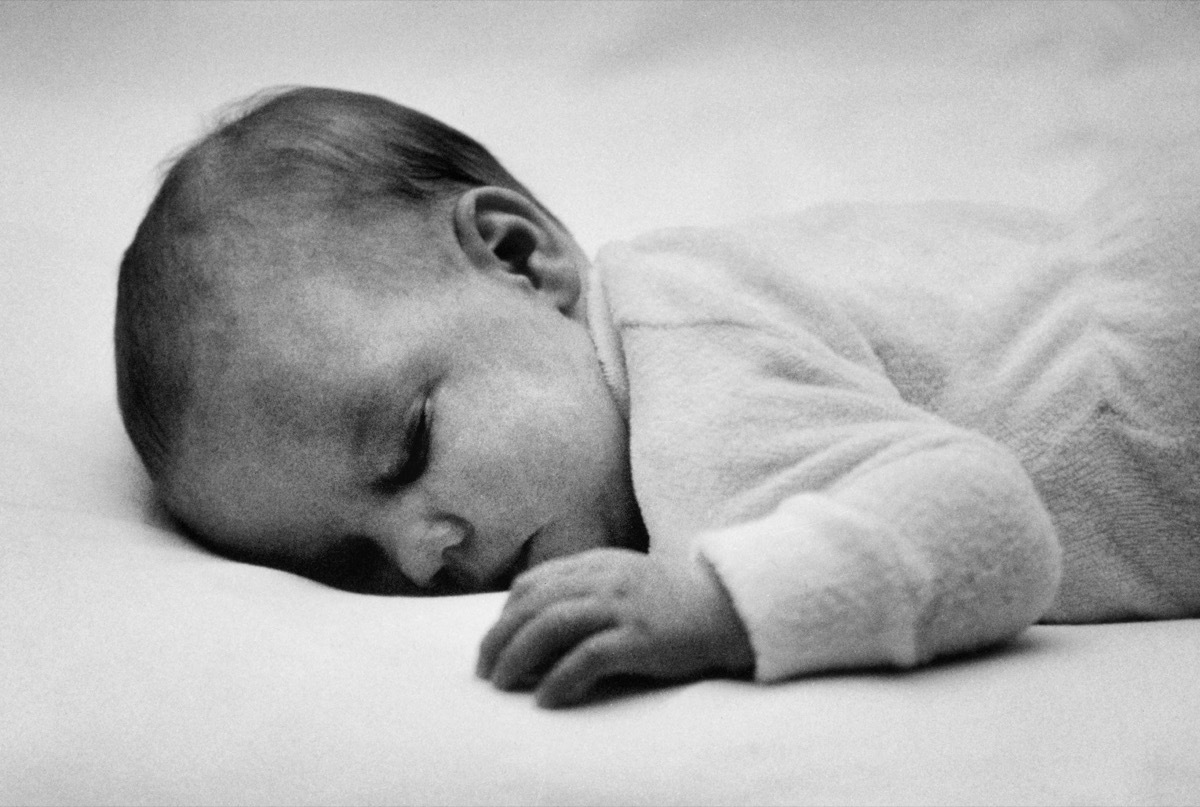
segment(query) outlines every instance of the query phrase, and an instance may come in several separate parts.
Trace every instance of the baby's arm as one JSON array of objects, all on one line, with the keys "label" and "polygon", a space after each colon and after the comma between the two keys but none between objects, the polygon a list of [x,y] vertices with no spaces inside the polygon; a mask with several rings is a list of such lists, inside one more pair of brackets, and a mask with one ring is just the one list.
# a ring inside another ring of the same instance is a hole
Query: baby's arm
[{"label": "baby's arm", "polygon": [[[759,437],[777,442],[750,453],[777,462],[779,469],[726,502],[726,508],[752,509],[754,501],[775,498],[776,505],[691,533],[691,554],[590,553],[557,561],[521,576],[497,627],[486,637],[479,673],[503,688],[541,683],[539,701],[560,706],[579,700],[602,677],[626,672],[677,680],[708,672],[744,674],[771,681],[823,670],[884,666],[905,667],[1008,639],[1036,620],[1053,600],[1059,572],[1059,551],[1051,522],[1027,474],[1014,456],[995,442],[913,409],[896,398],[835,385],[787,386],[796,398],[782,401],[782,421]],[[704,470],[685,458],[648,467],[643,479],[651,489],[686,484]],[[710,427],[690,434],[713,434],[731,446],[718,424],[736,419],[715,416]],[[681,505],[701,500],[689,495],[664,524],[682,523],[691,512]],[[840,421],[821,423],[803,413],[845,412]]]},{"label": "baby's arm", "polygon": [[1009,639],[1039,618],[1055,596],[1060,568],[1059,549],[1050,519],[1023,468],[1012,454],[983,437],[953,429],[916,429],[823,490],[798,491],[761,518],[707,532],[698,538],[698,550],[715,568],[753,642],[756,679],[769,682],[816,671],[883,666],[910,667],[943,655],[976,649]]},{"label": "baby's arm", "polygon": [[824,491],[791,495],[765,516],[700,535],[693,558],[668,560],[623,550],[596,550],[548,562],[518,577],[500,619],[483,640],[477,673],[504,690],[535,685],[542,706],[565,706],[582,701],[602,678],[625,673],[676,681],[706,674],[748,675],[767,681],[823,670],[884,665],[907,667],[947,653],[960,652],[1009,638],[1038,618],[1055,592],[1058,570],[1057,547],[1050,524],[1020,466],[1007,452],[985,439],[953,430],[949,434],[915,435]]},{"label": "baby's arm", "polygon": [[634,674],[666,679],[690,678],[703,674],[748,674],[753,668],[753,654],[748,637],[728,597],[709,564],[698,558],[691,564],[669,564],[660,559],[627,550],[605,549],[553,560],[530,570],[517,579],[498,623],[487,633],[480,651],[478,674],[504,689],[537,684],[537,703],[549,707],[571,705],[584,699],[600,679],[619,674]]}]

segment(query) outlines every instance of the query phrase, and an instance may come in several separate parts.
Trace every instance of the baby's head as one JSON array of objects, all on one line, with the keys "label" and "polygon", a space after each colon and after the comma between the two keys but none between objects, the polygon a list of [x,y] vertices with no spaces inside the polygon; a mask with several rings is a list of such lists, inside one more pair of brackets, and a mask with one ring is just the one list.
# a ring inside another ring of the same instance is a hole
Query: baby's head
[{"label": "baby's head", "polygon": [[586,258],[564,227],[480,145],[435,120],[377,97],[323,89],[297,89],[258,103],[193,146],[172,166],[121,264],[115,332],[119,401],[127,430],[167,510],[198,539],[235,557],[287,568],[342,585],[373,590],[452,587],[474,590],[502,587],[515,571],[548,558],[597,546],[644,541],[629,479],[626,426],[606,387],[584,319]]}]

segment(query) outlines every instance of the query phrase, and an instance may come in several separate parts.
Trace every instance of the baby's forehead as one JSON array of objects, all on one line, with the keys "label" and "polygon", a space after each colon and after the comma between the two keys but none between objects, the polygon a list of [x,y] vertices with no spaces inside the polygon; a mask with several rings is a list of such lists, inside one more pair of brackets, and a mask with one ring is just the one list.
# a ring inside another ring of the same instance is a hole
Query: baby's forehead
[{"label": "baby's forehead", "polygon": [[259,414],[273,423],[292,426],[306,418],[342,422],[350,416],[345,409],[366,397],[387,394],[391,387],[404,387],[413,375],[429,365],[444,351],[434,332],[445,312],[418,293],[386,286],[362,287],[328,274],[296,275],[271,287],[248,291],[236,303],[237,312],[232,324],[216,342],[216,353],[204,389],[197,390],[200,403],[218,411],[232,409]]},{"label": "baby's forehead", "polygon": [[392,206],[383,208],[340,211],[319,205],[308,205],[286,197],[275,196],[239,202],[205,219],[196,240],[201,259],[220,283],[240,291],[262,285],[324,277],[365,286],[397,283],[420,284],[427,272],[405,271],[410,268],[434,266],[452,256],[454,236],[451,222],[434,207]]},{"label": "baby's forehead", "polygon": [[423,324],[435,322],[447,313],[440,308],[455,296],[443,294],[456,274],[444,268],[453,258],[435,245],[427,222],[402,216],[340,227],[337,220],[283,221],[248,234],[248,246],[228,251],[218,272],[225,311],[211,321],[211,338],[205,339],[209,370],[202,372],[211,390],[199,390],[201,397],[218,397],[242,407],[286,412],[296,408],[296,399],[321,403],[341,390],[354,387],[361,377],[419,347]]},{"label": "baby's forehead", "polygon": [[225,340],[219,383],[245,395],[243,404],[279,409],[279,400],[299,395],[318,403],[340,389],[351,389],[362,375],[387,359],[385,354],[391,345],[388,325],[395,316],[381,295],[370,295],[340,284],[315,279],[284,284],[267,294],[248,295],[242,303],[244,310]]},{"label": "baby's forehead", "polygon": [[244,336],[230,351],[217,371],[200,380],[186,416],[174,475],[183,488],[200,493],[189,497],[197,503],[209,498],[238,511],[240,519],[252,519],[264,502],[282,501],[297,483],[317,472],[345,462],[352,455],[364,405],[377,396],[378,381],[388,377],[361,361],[361,351],[347,339],[333,340],[309,333],[310,338],[298,338],[306,329],[293,325],[272,335]]}]

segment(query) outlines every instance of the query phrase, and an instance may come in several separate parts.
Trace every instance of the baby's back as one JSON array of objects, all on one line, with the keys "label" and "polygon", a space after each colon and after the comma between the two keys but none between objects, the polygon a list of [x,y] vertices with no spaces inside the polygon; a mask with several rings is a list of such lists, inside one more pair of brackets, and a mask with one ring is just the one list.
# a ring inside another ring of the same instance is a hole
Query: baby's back
[{"label": "baby's back", "polygon": [[1051,513],[1064,548],[1064,579],[1049,621],[1183,616],[1200,611],[1200,197],[1173,192],[1173,188],[1200,187],[1187,170],[1097,199],[1074,220],[1058,221],[1025,211],[968,205],[832,207],[768,228],[747,230],[777,266],[793,265],[811,283],[817,283],[866,336],[900,395],[956,424],[981,431],[1007,446],[1021,459]]}]

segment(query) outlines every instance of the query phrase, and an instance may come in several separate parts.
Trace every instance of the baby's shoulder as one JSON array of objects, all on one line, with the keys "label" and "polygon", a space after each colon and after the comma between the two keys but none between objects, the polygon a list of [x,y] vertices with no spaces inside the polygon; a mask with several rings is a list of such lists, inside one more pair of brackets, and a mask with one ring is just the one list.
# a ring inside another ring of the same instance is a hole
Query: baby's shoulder
[{"label": "baby's shoulder", "polygon": [[597,256],[597,267],[618,321],[657,326],[718,323],[763,326],[799,319],[823,319],[836,314],[829,305],[827,293],[802,254],[784,252],[742,228],[677,228],[657,231],[630,241],[606,246]]}]

